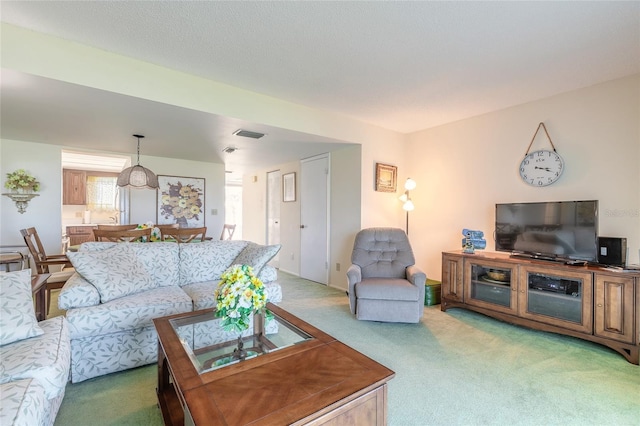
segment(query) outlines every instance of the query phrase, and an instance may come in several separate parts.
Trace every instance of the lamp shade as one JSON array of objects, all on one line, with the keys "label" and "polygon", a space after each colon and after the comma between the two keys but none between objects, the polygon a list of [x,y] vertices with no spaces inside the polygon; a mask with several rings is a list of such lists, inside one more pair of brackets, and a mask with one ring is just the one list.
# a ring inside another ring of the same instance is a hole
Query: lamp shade
[{"label": "lamp shade", "polygon": [[159,185],[157,177],[152,171],[140,165],[140,139],[145,137],[142,135],[134,134],[133,136],[137,138],[137,165],[124,169],[119,175],[117,181],[117,186],[122,187],[130,187],[142,189],[157,189]]},{"label": "lamp shade", "polygon": [[414,210],[414,205],[411,199],[408,199],[403,205],[403,209],[406,211],[410,211]]},{"label": "lamp shade", "polygon": [[406,182],[405,180],[405,186],[404,184],[405,189],[410,191],[416,188],[416,182],[412,179],[411,178],[407,178]]},{"label": "lamp shade", "polygon": [[159,187],[157,176],[150,170],[138,164],[123,170],[118,177],[117,182],[117,186],[123,187],[126,186],[137,188],[155,189]]}]

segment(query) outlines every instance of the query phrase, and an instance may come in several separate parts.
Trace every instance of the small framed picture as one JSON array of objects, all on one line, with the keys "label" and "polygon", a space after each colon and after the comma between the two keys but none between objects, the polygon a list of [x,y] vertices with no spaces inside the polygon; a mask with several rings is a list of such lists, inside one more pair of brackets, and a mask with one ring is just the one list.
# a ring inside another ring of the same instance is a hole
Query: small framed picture
[{"label": "small framed picture", "polygon": [[295,172],[291,172],[283,175],[283,202],[292,202],[296,200],[296,176]]},{"label": "small framed picture", "polygon": [[375,190],[381,192],[396,192],[397,167],[380,163],[376,163],[376,173]]}]

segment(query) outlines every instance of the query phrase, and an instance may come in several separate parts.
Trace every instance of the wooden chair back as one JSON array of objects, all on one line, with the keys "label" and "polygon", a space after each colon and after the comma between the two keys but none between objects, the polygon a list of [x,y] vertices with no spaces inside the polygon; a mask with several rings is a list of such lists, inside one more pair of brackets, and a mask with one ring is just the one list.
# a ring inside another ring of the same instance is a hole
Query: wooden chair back
[{"label": "wooden chair back", "polygon": [[136,224],[124,224],[120,225],[110,224],[97,224],[97,229],[101,230],[105,230],[120,231],[136,229],[138,225]]},{"label": "wooden chair back", "polygon": [[169,229],[162,232],[162,237],[163,241],[170,240],[174,240],[179,243],[184,243],[197,242],[193,240],[198,240],[199,243],[205,241],[207,227],[199,227],[197,228],[181,228]]},{"label": "wooden chair back", "polygon": [[161,224],[155,225],[160,231],[161,233],[165,231],[166,230],[172,230],[180,228],[178,223],[174,223],[172,224]]},{"label": "wooden chair back", "polygon": [[118,230],[105,230],[97,229],[93,230],[95,241],[126,242],[139,242],[150,241],[150,239],[152,228],[148,228],[144,229],[135,229],[116,231]]},{"label": "wooden chair back", "polygon": [[25,242],[35,263],[35,268],[38,274],[49,273],[49,265],[56,265],[71,266],[69,259],[63,254],[47,256],[41,241],[35,228],[31,227],[32,228],[21,229],[20,232],[23,237]]},{"label": "wooden chair back", "polygon": [[234,224],[224,224],[220,238],[220,240],[231,240],[235,231],[236,225]]}]

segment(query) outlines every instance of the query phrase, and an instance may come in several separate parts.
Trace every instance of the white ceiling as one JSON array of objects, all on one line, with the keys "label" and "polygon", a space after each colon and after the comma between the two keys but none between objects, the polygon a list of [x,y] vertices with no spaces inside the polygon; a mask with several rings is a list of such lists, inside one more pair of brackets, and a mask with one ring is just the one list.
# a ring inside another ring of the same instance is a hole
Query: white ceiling
[{"label": "white ceiling", "polygon": [[[77,2],[47,1],[1,1],[2,21],[303,105],[330,111],[400,132],[409,133],[640,72],[640,2],[507,2],[293,1],[289,2],[93,1]],[[128,97],[2,70],[2,138],[33,140],[33,135],[66,145],[104,148],[105,140],[117,152],[131,152],[136,139],[123,140],[122,133],[148,132],[141,151],[148,154],[224,162],[239,169],[299,158],[335,148],[338,142]],[[228,136],[240,127],[269,134],[259,142]],[[31,92],[9,89],[4,80],[26,78],[38,88]],[[240,148],[231,158],[219,151],[232,143]],[[77,117],[75,129],[68,126],[68,117]],[[256,153],[250,146],[266,147]],[[184,139],[194,143],[175,144]]]}]

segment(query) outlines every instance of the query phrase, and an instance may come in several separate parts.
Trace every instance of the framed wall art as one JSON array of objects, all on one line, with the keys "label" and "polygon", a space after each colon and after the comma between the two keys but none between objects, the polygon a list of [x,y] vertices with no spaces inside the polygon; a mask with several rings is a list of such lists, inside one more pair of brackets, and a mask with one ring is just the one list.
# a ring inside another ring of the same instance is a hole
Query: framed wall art
[{"label": "framed wall art", "polygon": [[283,175],[282,180],[283,178],[283,202],[292,202],[296,200],[296,176],[295,172],[291,172]]},{"label": "framed wall art", "polygon": [[178,223],[181,228],[186,228],[201,227],[205,226],[205,178],[199,178],[158,175],[159,187],[157,191],[157,211],[156,224],[171,224]]},{"label": "framed wall art", "polygon": [[376,163],[376,171],[375,190],[381,192],[396,192],[397,168],[396,166],[388,165],[380,163]]}]

